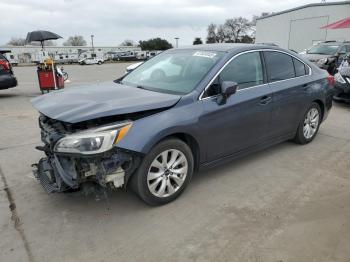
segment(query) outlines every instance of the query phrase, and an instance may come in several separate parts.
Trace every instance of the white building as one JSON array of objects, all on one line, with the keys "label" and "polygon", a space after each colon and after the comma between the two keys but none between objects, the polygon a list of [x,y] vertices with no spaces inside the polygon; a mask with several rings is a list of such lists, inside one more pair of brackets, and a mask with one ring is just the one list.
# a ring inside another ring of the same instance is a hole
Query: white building
[{"label": "white building", "polygon": [[330,40],[345,41],[350,41],[350,29],[319,29],[323,26],[333,23],[342,19],[350,17],[350,1],[345,1],[341,2],[335,2],[310,4],[276,13],[259,19],[257,20],[256,31],[256,43],[274,43],[284,48],[294,50],[299,52],[309,47],[322,41]]},{"label": "white building", "polygon": [[[45,46],[45,50],[43,52],[40,46],[25,45],[27,46],[1,46],[0,49],[11,50],[11,55],[17,58],[19,63],[30,63],[38,61],[41,61],[43,57],[47,57],[49,55],[53,57],[71,55],[75,55],[79,56],[82,52],[92,52],[92,47],[84,46]],[[138,47],[122,46],[95,46],[93,52],[96,53],[100,53],[104,55],[110,52],[114,52],[139,51],[142,49]]]}]

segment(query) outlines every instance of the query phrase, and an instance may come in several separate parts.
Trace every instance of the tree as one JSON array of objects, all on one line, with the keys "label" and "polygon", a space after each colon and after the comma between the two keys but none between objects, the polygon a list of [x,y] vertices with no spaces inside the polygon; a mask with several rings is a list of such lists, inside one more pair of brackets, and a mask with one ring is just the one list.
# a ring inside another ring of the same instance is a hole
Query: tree
[{"label": "tree", "polygon": [[238,18],[228,19],[226,20],[224,26],[226,28],[228,37],[230,42],[235,42],[233,43],[240,42],[240,38],[244,35],[246,35],[248,30],[250,29],[251,25],[247,18],[240,17],[236,17]]},{"label": "tree", "polygon": [[86,40],[82,37],[84,36],[76,35],[75,36],[71,36],[62,44],[65,46],[86,46],[87,44]]},{"label": "tree", "polygon": [[229,32],[226,27],[225,25],[219,25],[217,28],[217,33],[216,31],[217,38],[217,42],[220,43],[230,42],[230,37]]},{"label": "tree", "polygon": [[247,35],[243,35],[240,40],[241,43],[253,43],[255,39],[254,38],[254,37]]},{"label": "tree", "polygon": [[207,38],[206,43],[217,43],[217,32],[216,34],[217,26],[213,23],[209,24],[209,25],[207,29]]},{"label": "tree", "polygon": [[167,40],[159,38],[155,38],[144,41],[139,41],[139,46],[140,46],[142,50],[164,50],[169,49],[173,47],[172,44],[167,41]]},{"label": "tree", "polygon": [[202,38],[196,37],[193,42],[193,45],[196,45],[203,44],[203,41],[200,39]]},{"label": "tree", "polygon": [[135,44],[133,40],[132,40],[127,39],[123,41],[120,45],[121,46],[135,46]]},{"label": "tree", "polygon": [[23,38],[19,38],[13,37],[7,44],[7,45],[18,46],[24,46],[25,44],[25,39]]}]

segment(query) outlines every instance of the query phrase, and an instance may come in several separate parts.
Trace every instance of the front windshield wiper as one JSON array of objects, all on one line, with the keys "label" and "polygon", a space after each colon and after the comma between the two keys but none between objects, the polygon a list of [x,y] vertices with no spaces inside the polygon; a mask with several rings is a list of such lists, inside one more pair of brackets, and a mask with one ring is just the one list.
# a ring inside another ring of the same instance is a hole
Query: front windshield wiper
[{"label": "front windshield wiper", "polygon": [[149,89],[141,85],[137,85],[136,88],[147,90],[149,90]]}]

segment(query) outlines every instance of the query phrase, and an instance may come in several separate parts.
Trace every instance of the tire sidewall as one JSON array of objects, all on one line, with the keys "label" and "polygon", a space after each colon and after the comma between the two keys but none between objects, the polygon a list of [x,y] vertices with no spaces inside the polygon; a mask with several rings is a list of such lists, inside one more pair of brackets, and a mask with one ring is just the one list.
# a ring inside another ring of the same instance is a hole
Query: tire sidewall
[{"label": "tire sidewall", "polygon": [[[150,205],[160,205],[168,203],[174,200],[182,193],[189,183],[191,179],[193,172],[194,166],[194,162],[192,152],[188,145],[182,141],[177,139],[168,139],[161,142],[154,147],[143,159],[141,164],[134,175],[136,177],[132,178],[135,179],[134,184],[136,181],[136,190],[139,195],[144,201]],[[171,149],[176,149],[182,152],[185,156],[187,160],[188,164],[188,172],[185,180],[180,189],[172,195],[168,197],[161,198],[153,195],[149,190],[147,181],[147,177],[150,166],[154,159],[162,152]]]}]

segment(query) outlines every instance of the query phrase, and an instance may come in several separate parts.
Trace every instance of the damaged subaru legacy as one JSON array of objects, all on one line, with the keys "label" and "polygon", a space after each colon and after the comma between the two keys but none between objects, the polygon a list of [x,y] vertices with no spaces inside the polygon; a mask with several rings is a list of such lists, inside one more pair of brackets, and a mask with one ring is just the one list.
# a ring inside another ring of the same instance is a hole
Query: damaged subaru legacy
[{"label": "damaged subaru legacy", "polygon": [[333,77],[296,54],[280,48],[267,45],[213,44],[168,50],[151,59],[114,82],[88,86],[71,88],[41,96],[32,100],[32,104],[40,112],[39,121],[43,145],[36,147],[46,154],[35,166],[34,173],[46,191],[50,193],[81,189],[90,182],[100,188],[125,188],[129,186],[149,205],[159,205],[167,203],[178,197],[190,182],[193,172],[199,168],[206,168],[286,140],[292,139],[300,144],[307,144],[315,138],[321,123],[327,116],[332,104],[332,93]]}]

